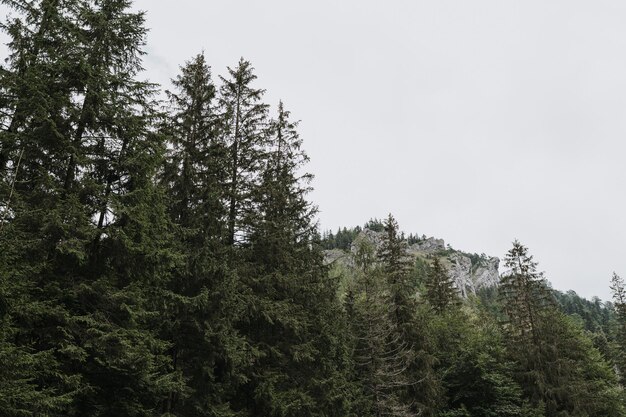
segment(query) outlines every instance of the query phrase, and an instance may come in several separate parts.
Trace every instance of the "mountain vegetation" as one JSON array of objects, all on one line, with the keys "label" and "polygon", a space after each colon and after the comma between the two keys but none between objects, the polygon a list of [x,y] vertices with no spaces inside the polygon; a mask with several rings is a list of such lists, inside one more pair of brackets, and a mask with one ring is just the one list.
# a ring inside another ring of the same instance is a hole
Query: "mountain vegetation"
[{"label": "mountain vegetation", "polygon": [[[294,119],[285,103],[267,104],[251,63],[243,58],[217,78],[202,53],[190,58],[173,77],[171,92],[140,79],[146,32],[143,13],[132,10],[130,0],[1,0],[12,11],[0,26],[9,40],[7,58],[0,71],[0,417],[215,417],[290,416],[570,417],[626,416],[624,386],[626,371],[626,287],[617,274],[611,280],[614,302],[588,301],[571,292],[552,291],[526,247],[515,241],[505,258],[505,270],[499,283],[462,296],[441,256],[455,253],[450,247],[428,256],[412,257],[407,248],[426,242],[426,236],[404,235],[393,216],[371,220],[362,227],[319,233],[315,206],[308,200],[312,175],[306,172],[307,157]],[[340,251],[349,262],[328,264],[327,252]],[[482,255],[469,255],[473,266],[487,259]],[[366,238],[366,230],[378,234],[380,243]]]}]

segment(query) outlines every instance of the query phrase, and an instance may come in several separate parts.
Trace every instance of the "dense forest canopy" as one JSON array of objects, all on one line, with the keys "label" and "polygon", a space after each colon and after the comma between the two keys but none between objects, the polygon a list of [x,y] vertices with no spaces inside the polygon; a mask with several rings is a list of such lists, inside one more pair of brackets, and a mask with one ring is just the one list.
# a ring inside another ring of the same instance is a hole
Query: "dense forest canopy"
[{"label": "dense forest canopy", "polygon": [[[138,80],[146,33],[143,13],[134,12],[128,0],[3,0],[14,12],[1,23],[10,51],[0,73],[0,416],[39,416],[442,416],[626,416],[623,385],[626,368],[626,291],[619,275],[612,278],[613,304],[553,291],[525,246],[516,241],[505,257],[500,283],[462,298],[446,267],[437,257],[412,258],[406,250],[426,238],[402,233],[393,216],[371,220],[362,227],[321,234],[315,222],[316,208],[308,199],[312,180],[296,122],[285,104],[268,105],[252,64],[243,58],[216,78],[203,53],[190,58],[173,77],[173,88],[161,96],[159,86]],[[325,250],[341,250],[350,261],[339,266],[325,262]],[[378,234],[377,244],[363,237],[365,229]]]}]

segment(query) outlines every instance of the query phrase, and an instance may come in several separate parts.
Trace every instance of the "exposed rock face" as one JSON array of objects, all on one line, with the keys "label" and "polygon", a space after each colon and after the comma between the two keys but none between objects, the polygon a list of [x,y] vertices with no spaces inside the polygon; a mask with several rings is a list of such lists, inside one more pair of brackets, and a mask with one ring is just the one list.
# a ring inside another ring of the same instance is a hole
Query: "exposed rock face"
[{"label": "exposed rock face", "polygon": [[[475,294],[479,289],[499,285],[499,259],[495,257],[471,257],[461,251],[446,251],[445,240],[429,237],[407,248],[407,255],[426,259],[436,256],[440,257],[446,266],[460,293],[464,298],[471,294]],[[383,233],[365,229],[354,239],[349,253],[338,249],[325,251],[325,264],[337,262],[350,267],[354,266],[354,256],[360,243],[364,241],[371,245],[373,252],[377,251],[382,243]]]},{"label": "exposed rock face", "polygon": [[451,264],[449,271],[450,275],[454,280],[462,296],[465,298],[470,294],[476,294],[477,290],[498,285],[499,279],[499,274],[498,269],[499,263],[499,259],[495,257],[485,258],[479,259],[477,263],[473,264],[470,258],[460,253],[454,253],[448,257]]},{"label": "exposed rock face", "polygon": [[340,249],[333,249],[331,250],[325,250],[324,253],[324,262],[326,265],[331,264],[336,261],[339,260],[343,260],[350,257],[351,256],[344,251]]},{"label": "exposed rock face", "polygon": [[482,288],[496,286],[498,285],[500,280],[499,269],[499,264],[500,260],[496,257],[491,257],[481,262],[472,275],[475,288],[475,290]]},{"label": "exposed rock face", "polygon": [[446,249],[444,239],[437,239],[433,237],[430,237],[426,239],[414,244],[409,247],[409,252],[413,252],[432,253],[444,250]]},{"label": "exposed rock face", "polygon": [[354,240],[351,246],[351,253],[355,254],[357,250],[357,245],[356,243],[363,240],[371,244],[374,250],[378,252],[378,250],[382,244],[383,232],[377,232],[369,229],[365,229],[360,232]]},{"label": "exposed rock face", "polygon": [[462,297],[466,298],[468,294],[468,291],[475,291],[471,278],[471,268],[472,266],[471,259],[463,255],[456,253],[449,256],[451,264],[448,271],[449,274],[456,284],[457,289],[461,292]]}]

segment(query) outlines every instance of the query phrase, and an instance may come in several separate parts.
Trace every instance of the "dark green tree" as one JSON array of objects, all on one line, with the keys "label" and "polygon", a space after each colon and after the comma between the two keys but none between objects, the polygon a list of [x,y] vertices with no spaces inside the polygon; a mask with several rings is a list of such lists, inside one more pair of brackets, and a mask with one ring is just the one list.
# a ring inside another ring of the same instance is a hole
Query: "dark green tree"
[{"label": "dark green tree", "polygon": [[340,388],[344,385],[341,369],[343,349],[338,328],[340,313],[340,305],[336,296],[336,283],[330,280],[319,245],[316,241],[317,231],[313,220],[316,210],[307,200],[311,175],[301,172],[308,158],[302,149],[296,123],[290,120],[289,114],[280,102],[277,117],[269,123],[266,135],[267,146],[258,184],[251,193],[253,211],[250,215],[248,244],[240,249],[244,259],[239,269],[241,277],[247,288],[248,313],[241,318],[237,327],[245,337],[256,357],[253,365],[248,371],[248,381],[238,393],[240,403],[249,415],[285,416],[294,415],[345,415],[344,401]]},{"label": "dark green tree", "polygon": [[59,302],[56,278],[62,278],[64,272],[59,270],[73,242],[66,240],[63,228],[71,228],[78,222],[85,222],[84,211],[79,209],[76,221],[76,210],[69,210],[59,203],[59,178],[68,149],[64,134],[67,130],[67,112],[71,105],[72,83],[68,76],[76,69],[77,44],[76,1],[2,1],[3,5],[11,8],[13,13],[4,19],[1,28],[8,37],[8,57],[0,71],[0,301],[1,308],[0,366],[7,371],[0,379],[1,410],[8,416],[38,413],[44,415],[60,415],[76,393],[79,379],[75,371],[63,369],[64,355],[70,356],[75,343],[57,326],[68,317],[68,309]]},{"label": "dark green tree", "polygon": [[224,242],[226,208],[224,204],[226,176],[227,148],[219,136],[219,121],[215,112],[215,87],[211,79],[210,69],[203,54],[199,54],[183,66],[180,75],[172,82],[176,90],[168,92],[170,107],[163,129],[170,142],[166,163],[160,179],[168,191],[168,210],[171,221],[175,226],[175,240],[177,244],[178,262],[165,291],[166,304],[163,312],[163,336],[172,343],[168,352],[175,370],[185,380],[185,389],[170,391],[162,410],[173,415],[200,416],[232,415],[228,392],[235,389],[236,384],[229,375],[234,374],[233,368],[239,366],[243,341],[232,327],[232,322],[237,316],[235,276],[225,261],[227,252]]},{"label": "dark green tree", "polygon": [[436,342],[437,374],[441,377],[446,399],[445,404],[441,407],[440,416],[469,416],[484,417],[491,416],[526,417],[537,415],[522,401],[522,390],[513,378],[514,365],[507,357],[503,338],[493,318],[486,314],[463,308],[454,310],[445,309],[438,313],[431,324],[431,331]]},{"label": "dark green tree", "polygon": [[626,288],[623,279],[615,273],[613,273],[610,287],[612,291],[616,321],[616,342],[617,348],[614,353],[615,363],[619,371],[620,380],[624,383],[626,380]]},{"label": "dark green tree", "polygon": [[435,312],[440,313],[452,306],[460,305],[460,298],[454,282],[440,261],[439,258],[435,257],[428,271],[425,282],[426,291],[425,296],[428,301]]},{"label": "dark green tree", "polygon": [[516,378],[533,407],[544,409],[547,417],[567,415],[608,415],[621,416],[624,412],[614,374],[588,337],[567,317],[557,309],[551,294],[526,247],[515,241],[505,260],[505,266],[510,269],[503,275],[500,288],[503,309],[508,319],[504,326],[510,358],[516,363]]},{"label": "dark green tree", "polygon": [[397,333],[398,343],[409,345],[412,356],[406,370],[408,380],[412,382],[402,389],[401,397],[405,405],[410,403],[412,412],[424,415],[432,415],[439,400],[440,388],[437,378],[433,371],[434,361],[426,324],[429,318],[419,311],[417,300],[417,283],[410,278],[414,262],[407,252],[408,246],[406,240],[402,238],[397,222],[390,213],[384,224],[381,243],[377,255],[380,269],[387,284],[390,298],[387,308],[390,312],[393,327]]},{"label": "dark green tree", "polygon": [[[23,12],[32,14],[37,30],[19,32],[20,22],[14,21],[10,33],[15,45],[27,45],[27,57],[16,47],[11,59],[18,74],[22,65],[29,84],[13,83],[15,76],[3,88],[14,91],[12,120],[6,132],[9,167],[14,167],[11,204],[2,229],[3,274],[9,282],[21,282],[23,299],[11,288],[13,306],[10,313],[16,350],[36,352],[50,362],[35,381],[39,392],[55,393],[68,401],[53,415],[148,415],[176,383],[164,353],[168,344],[156,336],[158,289],[167,279],[171,257],[167,248],[170,241],[162,194],[152,181],[164,150],[161,138],[152,132],[151,85],[133,80],[139,69],[144,34],[143,15],[130,11],[130,2],[110,0],[95,3],[51,1],[37,2],[20,2]],[[40,402],[29,406],[32,413],[44,414]]]},{"label": "dark green tree", "polygon": [[268,110],[268,106],[261,101],[265,90],[253,88],[252,84],[257,78],[250,63],[242,58],[235,69],[228,68],[228,78],[220,77],[222,84],[219,90],[219,108],[221,124],[220,133],[229,150],[229,158],[227,167],[228,181],[227,242],[232,245],[239,240],[246,240],[251,220],[250,216],[253,211],[251,195],[258,184],[258,179],[261,168],[261,162],[264,158]]},{"label": "dark green tree", "polygon": [[536,270],[537,263],[533,261],[533,257],[528,253],[528,249],[517,241],[513,241],[513,247],[507,254],[505,258],[505,267],[509,269],[502,277],[499,291],[503,301],[502,305],[508,319],[508,330],[510,337],[519,341],[531,341],[538,344],[539,337],[538,322],[542,319],[541,315],[554,307],[552,295],[548,289],[542,274]]},{"label": "dark green tree", "polygon": [[406,395],[406,391],[417,382],[410,370],[415,360],[415,353],[398,328],[391,308],[392,302],[384,276],[377,269],[369,269],[358,273],[347,308],[349,321],[352,329],[354,359],[356,383],[361,387],[361,393],[355,399],[355,414],[361,416],[413,416],[417,415]]}]

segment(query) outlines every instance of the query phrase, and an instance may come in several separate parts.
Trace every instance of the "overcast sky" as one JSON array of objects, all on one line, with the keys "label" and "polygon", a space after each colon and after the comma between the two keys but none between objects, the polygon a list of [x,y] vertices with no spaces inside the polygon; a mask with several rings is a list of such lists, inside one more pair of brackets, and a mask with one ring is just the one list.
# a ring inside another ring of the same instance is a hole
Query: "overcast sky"
[{"label": "overcast sky", "polygon": [[362,224],[370,218],[394,213],[404,231],[441,237],[457,249],[502,257],[515,237],[528,246],[556,289],[572,289],[587,297],[609,298],[608,284],[612,270],[626,274],[626,164],[626,1],[564,1],[446,0],[418,1],[244,1],[140,0],[135,6],[146,11],[149,33],[145,65],[149,79],[166,84],[181,63],[203,49],[215,74],[224,74],[226,66],[234,66],[241,56],[253,62],[259,77],[257,85],[267,89],[266,101],[274,105],[280,98],[301,122],[301,134],[312,161],[309,168],[316,176],[312,198],[319,207],[323,229]]},{"label": "overcast sky", "polygon": [[316,175],[312,199],[319,207],[322,229],[357,225],[392,212],[403,230],[442,238],[457,249],[503,257],[515,237],[528,246],[555,289],[572,289],[587,297],[609,298],[608,281],[613,270],[626,276],[626,164],[626,3],[622,0],[563,0],[543,1],[527,0],[335,1],[138,0],[134,7],[147,11],[148,41],[144,76],[167,87],[184,61],[204,50],[215,75],[223,74],[243,56],[255,65],[259,87],[267,89],[266,101],[275,105],[281,98],[295,118],[302,120],[300,131],[312,160],[308,169]]}]

